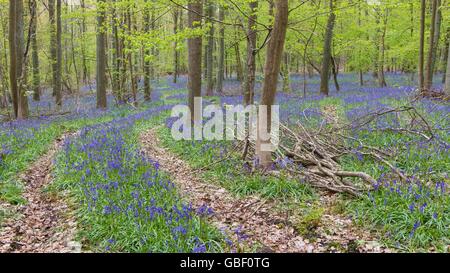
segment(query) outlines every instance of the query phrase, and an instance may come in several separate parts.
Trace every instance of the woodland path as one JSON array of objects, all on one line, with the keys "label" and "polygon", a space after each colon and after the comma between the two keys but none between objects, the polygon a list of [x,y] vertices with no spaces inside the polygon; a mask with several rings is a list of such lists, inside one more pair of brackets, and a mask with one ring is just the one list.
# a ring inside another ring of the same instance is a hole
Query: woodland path
[{"label": "woodland path", "polygon": [[52,182],[53,159],[62,146],[69,134],[66,134],[56,140],[48,151],[30,166],[20,177],[24,184],[23,198],[26,198],[26,203],[17,208],[14,216],[7,219],[0,229],[0,252],[37,253],[57,253],[80,252],[82,247],[70,240],[74,237],[76,230],[76,224],[75,217],[69,213],[71,211],[66,203],[58,197],[45,192],[44,188]]},{"label": "woodland path", "polygon": [[[320,227],[316,230],[316,237],[314,241],[306,239],[299,235],[285,216],[273,209],[274,205],[256,197],[236,198],[224,188],[202,181],[199,174],[194,171],[187,163],[166,149],[162,147],[157,135],[158,128],[153,128],[141,135],[140,140],[143,151],[146,156],[159,162],[161,169],[171,175],[173,181],[181,191],[184,197],[196,208],[206,205],[214,210],[211,220],[214,225],[228,234],[232,234],[234,238],[245,236],[247,245],[255,247],[257,252],[327,252],[334,251],[339,252],[339,250],[331,245],[345,245],[350,251],[365,252],[383,252],[387,251],[374,241],[369,233],[361,231],[353,226],[351,220],[329,213],[323,215]],[[321,203],[332,202],[333,197],[321,196]],[[356,240],[366,242],[359,246],[355,247]],[[235,231],[238,226],[241,233],[237,236]]]}]

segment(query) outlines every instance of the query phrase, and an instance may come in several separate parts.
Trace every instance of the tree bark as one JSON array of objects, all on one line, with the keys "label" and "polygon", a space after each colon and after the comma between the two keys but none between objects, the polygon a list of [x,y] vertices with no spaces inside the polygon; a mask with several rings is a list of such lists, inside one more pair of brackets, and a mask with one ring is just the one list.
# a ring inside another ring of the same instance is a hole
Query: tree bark
[{"label": "tree bark", "polygon": [[442,18],[442,13],[440,8],[441,4],[441,0],[437,0],[436,3],[437,7],[435,23],[434,36],[433,41],[434,39],[433,48],[431,62],[431,69],[432,73],[431,78],[431,83],[433,80],[433,75],[436,69],[437,58],[439,47],[440,37]]},{"label": "tree bark", "polygon": [[[201,68],[202,62],[202,36],[197,36],[188,38],[188,77],[189,101],[189,105],[191,112],[191,120],[198,123],[200,116],[196,112],[194,108],[194,101],[195,97],[201,97],[201,80],[202,72]],[[193,29],[201,28],[202,14],[202,0],[190,0],[188,3],[188,28]]]},{"label": "tree bark", "polygon": [[[177,83],[178,79],[179,69],[179,60],[178,43],[178,39],[176,36],[174,43],[174,69],[173,74],[174,72],[173,81],[175,83]],[[174,14],[173,12],[174,25],[173,29],[174,35],[177,35],[178,33],[178,24],[180,11],[178,7],[175,7]]]},{"label": "tree bark", "polygon": [[61,0],[56,0],[56,17],[55,14],[55,0],[49,0],[48,5],[49,16],[50,26],[51,47],[50,51],[51,53],[52,69],[52,76],[53,96],[55,96],[55,102],[58,107],[62,105],[61,91],[62,87],[61,78],[61,60],[62,56],[61,45]]},{"label": "tree bark", "polygon": [[330,0],[330,14],[328,20],[326,32],[325,37],[323,52],[323,57],[321,73],[321,77],[320,92],[328,97],[329,94],[329,76],[330,72],[331,54],[331,48],[333,36],[333,32],[336,16],[334,12],[333,1],[335,0]]},{"label": "tree bark", "polygon": [[[86,11],[86,7],[85,0],[80,0],[81,11],[82,15],[81,24],[80,30],[81,28],[81,53],[82,57],[83,75],[83,81],[86,85],[90,79],[90,71],[88,65],[86,50],[85,35],[87,31],[86,19],[85,18],[86,14],[85,9]],[[48,0],[51,1],[55,1],[53,0]]]},{"label": "tree bark", "polygon": [[428,51],[427,62],[425,71],[425,86],[424,86],[426,90],[430,90],[432,88],[433,74],[433,57],[435,54],[435,42],[434,37],[435,39],[436,20],[437,16],[438,0],[432,0],[432,13],[430,29],[429,49]]},{"label": "tree bark", "polygon": [[[214,69],[214,58],[213,60],[214,52],[214,35],[215,31],[214,22],[212,19],[209,19],[210,29],[209,28],[208,39],[208,43],[206,55],[207,59],[207,81],[206,96],[211,96],[213,95],[214,87],[214,79],[213,75]],[[213,19],[214,15],[214,3],[210,0],[208,3],[208,17]]]},{"label": "tree bark", "polygon": [[[151,99],[151,63],[148,57],[151,56],[151,50],[147,47],[144,46],[143,54],[144,78],[144,100],[146,101],[150,101]],[[151,30],[151,14],[150,7],[146,6],[144,10],[144,28],[147,33]],[[146,5],[148,5],[148,0],[146,0]],[[175,76],[173,77],[176,77],[176,72],[175,70]],[[175,25],[177,24],[175,21]]]},{"label": "tree bark", "polygon": [[446,43],[444,49],[442,69],[443,73],[442,79],[442,83],[445,84],[446,82],[447,75],[448,69],[448,60],[450,53],[449,55],[449,50],[446,49],[450,47],[450,26],[448,29],[447,27],[447,32]]},{"label": "tree bark", "polygon": [[446,80],[444,89],[446,94],[450,96],[450,43],[448,47],[447,60],[446,76]]},{"label": "tree bark", "polygon": [[242,64],[240,51],[239,40],[236,34],[236,41],[234,46],[235,50],[236,69],[237,80],[240,82],[241,82],[244,80]]},{"label": "tree bark", "polygon": [[38,53],[37,32],[37,24],[36,7],[37,5],[36,0],[30,0],[29,3],[29,8],[31,17],[33,21],[31,25],[30,36],[31,41],[32,57],[32,70],[33,78],[32,82],[33,94],[33,98],[36,102],[40,100],[40,80],[39,57]]},{"label": "tree bark", "polygon": [[[128,55],[128,61],[129,71],[130,81],[131,93],[133,100],[134,107],[135,106],[137,106],[137,84],[136,79],[134,73],[133,54],[131,50],[129,50]],[[127,11],[127,35],[131,37],[132,33],[133,26],[132,15],[132,10],[131,12],[132,7],[129,7]],[[130,41],[128,44],[130,48],[131,49],[131,43]]]},{"label": "tree bark", "polygon": [[[268,44],[266,55],[265,72],[261,101],[260,105],[267,106],[267,110],[266,121],[268,132],[270,132],[270,127],[272,115],[272,106],[274,103],[277,87],[278,80],[285,42],[288,19],[289,8],[288,5],[288,0],[276,0],[276,12],[273,30],[272,29],[271,38]],[[268,168],[272,162],[272,153],[270,150],[262,148],[266,145],[270,144],[270,140],[266,140],[262,139],[259,130],[257,132],[256,155],[262,167]],[[260,122],[261,116],[258,118],[258,130],[262,126]]]},{"label": "tree bark", "polygon": [[120,79],[121,55],[119,35],[118,24],[120,22],[118,16],[116,8],[116,0],[113,0],[112,3],[111,17],[112,23],[111,21],[112,27],[112,49],[113,47],[112,54],[113,59],[112,62],[112,77],[111,82],[112,88],[112,92],[116,98],[119,103],[121,102],[121,92],[122,94],[121,88]]},{"label": "tree bark", "polygon": [[387,85],[385,78],[385,72],[384,74],[385,64],[385,39],[387,28],[388,12],[387,8],[382,15],[378,15],[383,18],[376,19],[378,21],[382,20],[382,25],[383,23],[382,30],[380,31],[380,41],[378,57],[378,83],[380,88],[386,87]]},{"label": "tree bark", "polygon": [[10,59],[10,66],[9,70],[10,74],[10,86],[12,99],[13,103],[13,107],[14,117],[17,118],[18,116],[19,93],[18,78],[19,77],[18,73],[18,55],[20,56],[17,38],[17,22],[16,18],[18,17],[17,10],[16,0],[10,0],[9,3],[9,47],[10,51],[9,55]]},{"label": "tree bark", "polygon": [[[217,83],[216,90],[219,95],[223,93],[224,69],[226,65],[225,64],[225,27],[223,24],[220,26],[219,35],[219,53],[218,64],[217,79]],[[225,7],[220,5],[219,10],[219,21],[223,22],[225,18]]]},{"label": "tree bark", "polygon": [[282,70],[283,86],[283,92],[287,93],[291,92],[290,84],[290,80],[289,61],[289,56],[286,51],[283,55],[284,55],[283,60],[284,58],[284,62],[282,66]]},{"label": "tree bark", "polygon": [[418,73],[419,87],[420,91],[424,90],[425,86],[424,79],[424,66],[425,36],[425,24],[426,0],[421,0],[421,8],[420,29],[420,33],[419,52],[419,56]]},{"label": "tree bark", "polygon": [[97,108],[102,109],[106,109],[107,107],[106,87],[107,83],[106,74],[106,50],[105,46],[106,36],[106,32],[104,28],[105,19],[106,15],[105,8],[105,0],[98,0],[97,13],[97,33],[96,40],[97,38],[96,53],[97,66],[96,69],[96,78],[97,100]]},{"label": "tree bark", "polygon": [[254,90],[255,86],[256,66],[256,61],[257,47],[256,49],[257,37],[256,26],[258,2],[254,1],[249,3],[251,13],[248,19],[247,34],[247,76],[245,81],[244,92],[244,105],[250,105],[254,103]]},{"label": "tree bark", "polygon": [[340,90],[340,86],[338,80],[338,76],[339,68],[338,68],[334,57],[331,57],[332,71],[334,84],[335,84],[336,91],[339,92]]}]

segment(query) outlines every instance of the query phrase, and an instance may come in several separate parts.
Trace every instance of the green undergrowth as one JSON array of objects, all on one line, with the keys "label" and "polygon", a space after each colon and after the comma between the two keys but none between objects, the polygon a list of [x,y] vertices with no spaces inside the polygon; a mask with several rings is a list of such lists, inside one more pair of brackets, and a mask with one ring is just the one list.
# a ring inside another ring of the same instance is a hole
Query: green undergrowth
[{"label": "green undergrowth", "polygon": [[[18,175],[22,172],[41,156],[46,153],[56,139],[66,133],[74,132],[86,126],[109,121],[115,118],[123,117],[139,110],[127,107],[114,108],[106,113],[98,116],[89,118],[83,117],[67,120],[62,119],[36,128],[30,129],[29,133],[33,134],[33,138],[20,146],[20,150],[3,158],[0,173],[1,180],[0,185],[0,200],[13,204],[22,204],[26,201],[22,197],[23,184]],[[14,144],[15,140],[9,137],[8,141]],[[17,142],[20,141],[21,136],[17,135]],[[4,137],[8,137],[5,135],[0,135],[0,140]],[[148,106],[142,106],[143,109]]]},{"label": "green undergrowth", "polygon": [[257,171],[252,171],[250,166],[243,163],[238,152],[234,151],[230,142],[220,141],[188,141],[184,140],[178,141],[173,140],[170,130],[166,127],[161,127],[158,132],[163,145],[185,160],[195,169],[203,169],[200,173],[204,181],[222,186],[229,191],[239,197],[243,197],[253,195],[257,195],[264,199],[273,200],[285,200],[292,199],[309,201],[317,197],[315,191],[308,185],[302,182],[288,178],[283,172],[279,172],[276,176],[264,175]]}]

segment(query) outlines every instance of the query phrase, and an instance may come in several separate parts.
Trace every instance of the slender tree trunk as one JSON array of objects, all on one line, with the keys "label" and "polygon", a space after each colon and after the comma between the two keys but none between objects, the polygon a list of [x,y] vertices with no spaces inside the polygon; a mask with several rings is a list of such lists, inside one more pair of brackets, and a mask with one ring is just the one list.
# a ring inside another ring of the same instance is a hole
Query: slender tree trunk
[{"label": "slender tree trunk", "polygon": [[[197,97],[201,97],[201,78],[202,72],[201,68],[202,62],[202,39],[201,35],[196,37],[192,37],[188,39],[188,75],[189,79],[188,83],[189,95],[189,105],[191,112],[191,120],[195,123],[201,121],[201,113],[199,113],[199,109],[194,109],[194,99]],[[188,5],[188,27],[192,29],[201,28],[202,12],[202,0],[189,0]]]},{"label": "slender tree trunk", "polygon": [[[71,70],[69,54],[70,53],[69,49],[68,38],[64,37],[62,49],[64,57],[61,62],[64,64],[64,73],[62,77],[62,82],[65,83],[68,92],[72,93],[72,90],[70,82],[71,82]],[[63,29],[62,31],[66,34],[70,33],[69,32],[68,25],[67,20],[64,20],[62,24],[63,25]],[[69,5],[68,1],[64,1],[64,9],[63,11],[67,14],[69,10]]]},{"label": "slender tree trunk", "polygon": [[[179,60],[178,43],[178,39],[176,36],[174,43],[174,71],[173,82],[176,83],[177,83],[178,79],[179,69]],[[177,35],[178,33],[179,17],[180,11],[178,7],[176,7],[173,14],[174,23],[174,27],[173,29],[174,35]]]},{"label": "slender tree trunk", "polygon": [[330,14],[328,20],[326,32],[325,37],[323,52],[323,57],[321,73],[321,77],[320,92],[328,97],[329,94],[329,78],[331,58],[331,48],[333,36],[333,32],[336,16],[334,12],[333,1],[335,0],[330,0]]},{"label": "slender tree trunk", "polygon": [[[219,35],[219,55],[218,62],[217,81],[217,85],[216,90],[218,94],[222,94],[223,92],[224,70],[226,65],[225,64],[225,27],[222,23],[220,26]],[[220,5],[219,10],[219,21],[223,22],[225,18],[225,7]]]},{"label": "slender tree trunk", "polygon": [[[147,58],[149,58],[151,54],[151,50],[147,47],[143,50],[144,59],[143,57],[144,69],[144,97],[145,101],[150,101],[151,99],[151,63],[149,59]],[[151,26],[151,21],[150,23],[151,15],[150,7],[146,6],[145,10],[144,11],[144,24],[145,32],[149,33]],[[148,5],[148,0],[146,0],[146,4]],[[177,24],[175,21],[175,25]]]},{"label": "slender tree trunk", "polygon": [[[266,121],[268,132],[272,132],[270,126],[272,118],[272,107],[274,103],[277,88],[278,78],[284,47],[289,13],[288,0],[276,0],[276,12],[273,30],[271,35],[266,54],[265,75],[260,106],[267,106],[267,114],[264,118]],[[256,150],[256,154],[260,164],[265,168],[269,167],[272,162],[272,153],[267,146],[271,146],[270,140],[262,139],[260,132],[259,132],[262,126],[261,121],[261,116],[258,119],[258,128]]]},{"label": "slender tree trunk", "polygon": [[61,5],[61,0],[56,0],[56,46],[57,48],[56,71],[55,86],[54,84],[55,89],[55,91],[54,89],[55,95],[56,105],[60,107],[62,106],[62,77],[61,73],[62,69],[62,36]]},{"label": "slender tree trunk", "polygon": [[118,15],[116,9],[116,0],[113,0],[112,3],[111,17],[112,23],[111,21],[112,27],[112,49],[113,47],[112,54],[113,59],[112,62],[112,91],[117,100],[121,103],[121,98],[120,94],[122,93],[120,85],[120,78],[121,56],[119,34],[118,25],[120,21],[117,17]]},{"label": "slender tree trunk", "polygon": [[435,42],[434,37],[435,39],[436,20],[437,16],[438,0],[432,0],[432,16],[430,28],[429,50],[428,51],[427,62],[425,70],[425,89],[429,91],[432,87],[433,79],[433,56],[435,56]]},{"label": "slender tree trunk", "polygon": [[106,8],[105,4],[105,0],[97,0],[98,5],[97,8],[97,34],[96,57],[97,63],[96,72],[96,76],[97,102],[97,108],[103,109],[107,109],[106,84],[107,86],[106,71],[106,45],[105,43],[106,39],[105,21],[106,14],[105,10]]},{"label": "slender tree trunk", "polygon": [[419,54],[418,74],[419,82],[419,88],[421,92],[425,89],[425,85],[424,80],[425,82],[424,73],[424,54],[425,48],[424,50],[425,44],[425,22],[426,0],[421,0],[421,10],[420,29],[420,33]]},{"label": "slender tree trunk", "polygon": [[331,57],[332,71],[334,84],[335,84],[336,91],[339,92],[340,90],[340,86],[338,80],[338,75],[339,69],[337,65],[334,57]]},{"label": "slender tree trunk", "polygon": [[[71,23],[71,53],[72,61],[74,69],[76,84],[75,93],[75,97],[76,111],[78,111],[79,103],[80,83],[80,78],[77,61],[77,57],[75,49],[75,24]],[[73,12],[75,7],[71,6],[70,8],[71,12]]]},{"label": "slender tree trunk", "polygon": [[[244,85],[244,105],[250,105],[254,104],[254,90],[255,86],[256,66],[256,58],[257,50],[256,46],[257,40],[257,33],[255,27],[256,27],[258,2],[256,1],[249,2],[250,14],[248,18],[247,33],[247,70],[246,77]],[[248,125],[245,135],[246,133],[245,145],[243,151],[243,160],[245,160],[247,156],[250,144],[250,132],[253,130],[249,115],[249,119],[246,122]]]},{"label": "slender tree trunk", "polygon": [[445,47],[444,49],[442,71],[443,71],[442,82],[444,85],[446,82],[446,77],[448,70],[448,60],[450,53],[449,55],[449,50],[446,49],[450,47],[450,27],[448,28],[447,29],[447,34]]},{"label": "slender tree trunk", "polygon": [[380,35],[379,55],[378,56],[378,79],[379,87],[383,88],[387,86],[386,80],[385,79],[385,75],[384,71],[385,67],[385,39],[387,28],[387,26],[388,10],[386,9],[382,16],[382,18],[378,19],[378,21],[382,20],[383,24],[382,28]]},{"label": "slender tree trunk", "polygon": [[17,19],[18,15],[17,8],[17,0],[10,0],[9,3],[9,46],[10,66],[9,70],[10,74],[10,86],[13,103],[14,118],[18,117],[19,92],[18,80],[19,76],[17,72],[18,72],[18,56],[20,56],[19,48],[17,39],[18,37],[17,30]]},{"label": "slender tree trunk", "polygon": [[52,68],[52,75],[53,83],[52,81],[53,89],[53,96],[55,96],[56,104],[59,108],[62,104],[61,91],[62,87],[61,78],[61,60],[62,56],[61,47],[61,0],[56,0],[56,18],[55,15],[55,0],[49,0],[48,5],[49,16],[50,24],[51,49],[50,50],[51,54]]},{"label": "slender tree trunk", "polygon": [[446,94],[450,96],[450,45],[448,46],[447,55],[447,61],[446,76],[446,80],[444,90]]},{"label": "slender tree trunk", "polygon": [[244,92],[244,105],[250,105],[254,103],[254,90],[255,86],[256,66],[256,58],[257,50],[256,46],[257,40],[257,33],[255,27],[256,27],[257,15],[258,1],[251,1],[249,5],[251,12],[251,14],[248,19],[247,34],[247,77],[245,81]]},{"label": "slender tree trunk", "polygon": [[283,57],[284,61],[282,66],[282,70],[283,86],[283,92],[287,93],[291,92],[290,84],[290,80],[289,61],[289,56],[287,52],[285,52]]},{"label": "slender tree trunk", "polygon": [[33,98],[36,102],[40,100],[40,82],[39,59],[38,51],[37,34],[37,24],[36,7],[37,5],[36,0],[29,1],[30,6],[29,7],[30,13],[32,17],[33,22],[31,26],[30,34],[32,54],[32,66],[33,78],[32,82],[33,94]]},{"label": "slender tree trunk", "polygon": [[235,42],[235,50],[236,68],[237,80],[240,82],[242,82],[244,78],[243,73],[242,63],[240,54],[240,50],[239,43],[237,42]]},{"label": "slender tree trunk", "polygon": [[433,42],[434,40],[431,62],[431,66],[432,76],[431,83],[433,78],[433,74],[435,71],[437,60],[437,55],[439,48],[440,37],[442,18],[442,13],[440,8],[441,4],[441,0],[437,0],[436,3],[437,7],[435,23],[434,35]]},{"label": "slender tree trunk", "polygon": [[[87,58],[86,49],[86,41],[85,43],[87,29],[86,20],[85,15],[86,17],[86,11],[85,13],[86,7],[85,0],[80,0],[81,11],[82,15],[81,24],[80,30],[81,28],[81,53],[82,57],[83,75],[83,81],[86,85],[90,79],[90,75]],[[53,0],[48,0],[51,1],[55,1]]]},{"label": "slender tree trunk", "polygon": [[[207,81],[206,96],[211,96],[213,95],[214,87],[214,79],[213,75],[214,69],[214,58],[213,60],[214,52],[214,36],[215,30],[214,23],[212,19],[209,19],[210,29],[209,28],[208,41],[208,45],[206,54],[207,60]],[[211,0],[210,2],[209,0],[207,10],[208,8],[208,17],[210,18],[214,18],[214,4]]]},{"label": "slender tree trunk", "polygon": [[[136,107],[137,105],[137,86],[136,79],[134,73],[133,54],[131,50],[129,50],[128,55],[128,63],[130,75],[131,94],[133,98],[133,103]],[[127,11],[127,23],[128,31],[127,35],[131,37],[132,33],[133,26],[132,17],[132,10],[131,12],[132,7],[128,7],[130,8]],[[131,42],[129,42],[129,46],[131,49]]]},{"label": "slender tree trunk", "polygon": [[24,27],[24,9],[23,0],[17,0],[16,3],[16,24],[17,30],[16,34],[17,36],[16,40],[17,44],[17,60],[18,90],[18,119],[27,119],[29,114],[28,111],[28,98],[25,87],[27,80],[27,58],[25,50]]},{"label": "slender tree trunk", "polygon": [[359,70],[359,78],[360,86],[364,86],[364,74],[362,70]]}]

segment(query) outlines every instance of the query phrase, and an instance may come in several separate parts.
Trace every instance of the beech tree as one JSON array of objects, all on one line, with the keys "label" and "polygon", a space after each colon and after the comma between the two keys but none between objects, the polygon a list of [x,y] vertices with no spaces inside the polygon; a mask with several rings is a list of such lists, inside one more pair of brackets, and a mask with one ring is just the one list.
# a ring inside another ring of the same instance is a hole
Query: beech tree
[{"label": "beech tree", "polygon": [[328,97],[329,93],[329,82],[330,68],[332,54],[331,56],[333,32],[336,16],[334,12],[334,8],[333,1],[335,0],[330,0],[329,3],[330,9],[324,42],[321,75],[320,92]]},{"label": "beech tree", "polygon": [[106,13],[104,4],[106,0],[98,0],[97,2],[99,6],[97,14],[97,51],[96,57],[97,63],[96,70],[97,68],[96,77],[97,99],[97,108],[105,109],[107,106],[106,87],[107,83],[106,74],[106,33],[104,27]]},{"label": "beech tree", "polygon": [[[201,77],[202,73],[201,67],[202,63],[202,38],[199,34],[195,33],[190,37],[188,39],[188,72],[189,106],[191,111],[191,115],[192,121],[196,120],[197,122],[202,113],[196,113],[199,111],[194,111],[194,99],[201,96],[201,91],[202,81]],[[203,9],[201,0],[190,0],[188,4],[188,28],[195,31],[197,29],[201,28],[202,12]]]},{"label": "beech tree", "polygon": [[448,47],[447,60],[446,77],[445,85],[444,89],[447,94],[450,95],[450,44]]},{"label": "beech tree", "polygon": [[[266,121],[268,132],[270,132],[270,127],[272,116],[272,107],[274,103],[278,81],[285,42],[288,21],[289,9],[288,0],[275,0],[275,7],[276,11],[274,24],[269,42],[267,46],[265,69],[264,70],[264,80],[260,105],[267,106],[267,113],[266,117],[263,117]],[[261,126],[261,117],[258,118],[258,128],[256,150],[256,154],[262,167],[269,167],[272,162],[272,154],[268,149],[264,149],[262,145],[270,145],[270,140],[262,139],[259,130]]]}]

